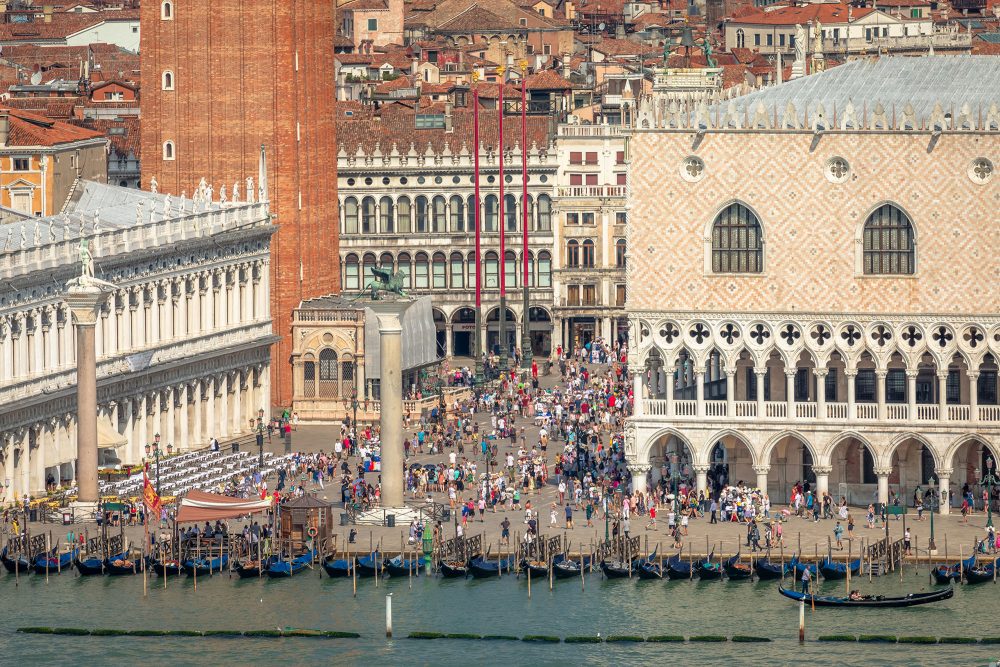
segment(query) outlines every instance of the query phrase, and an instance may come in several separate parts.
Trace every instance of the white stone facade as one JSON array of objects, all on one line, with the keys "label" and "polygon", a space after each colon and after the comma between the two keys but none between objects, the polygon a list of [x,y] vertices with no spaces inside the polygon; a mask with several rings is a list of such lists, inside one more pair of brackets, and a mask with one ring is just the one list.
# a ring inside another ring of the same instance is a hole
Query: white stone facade
[{"label": "white stone facade", "polygon": [[104,462],[139,463],[158,432],[161,448],[177,451],[206,446],[210,437],[222,439],[246,431],[261,409],[268,410],[270,346],[273,342],[269,305],[269,240],[275,230],[266,203],[210,202],[202,190],[196,201],[86,182],[62,215],[13,224],[23,226],[0,254],[0,436],[0,476],[5,500],[43,491],[50,476],[63,484],[72,482],[76,455],[75,334],[64,296],[66,281],[78,274],[80,235],[90,238],[96,276],[117,286],[99,316],[96,331],[99,444]]}]

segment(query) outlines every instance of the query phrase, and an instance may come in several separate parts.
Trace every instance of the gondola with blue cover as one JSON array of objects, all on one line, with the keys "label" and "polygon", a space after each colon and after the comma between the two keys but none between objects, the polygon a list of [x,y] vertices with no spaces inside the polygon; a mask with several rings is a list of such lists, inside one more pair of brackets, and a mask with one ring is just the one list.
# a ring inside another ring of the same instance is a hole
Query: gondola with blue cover
[{"label": "gondola with blue cover", "polygon": [[261,561],[253,559],[238,559],[234,565],[234,569],[240,579],[260,578],[270,565],[277,557],[272,555],[264,559],[263,564]]},{"label": "gondola with blue cover", "polygon": [[714,554],[713,552],[705,559],[695,563],[696,572],[701,580],[716,580],[721,578],[724,570],[720,563],[713,562]]},{"label": "gondola with blue cover", "polygon": [[[848,564],[835,562],[826,557],[819,565],[819,571],[825,580],[842,580],[847,578]],[[850,562],[850,573],[852,577],[856,576],[860,573],[862,560],[859,558]]]},{"label": "gondola with blue cover", "polygon": [[421,566],[420,558],[406,559],[400,555],[386,561],[385,566],[385,570],[393,577],[405,577],[411,574],[415,575],[419,575]]},{"label": "gondola with blue cover", "polygon": [[73,563],[79,554],[79,549],[75,548],[71,550],[57,555],[54,550],[48,554],[39,554],[35,559],[33,566],[34,570],[37,574],[58,573],[63,569],[69,568]]},{"label": "gondola with blue cover", "polygon": [[329,577],[334,578],[343,578],[352,576],[352,559],[328,559],[323,562],[323,568]]},{"label": "gondola with blue cover", "polygon": [[994,562],[989,562],[976,565],[964,570],[965,579],[968,584],[973,584],[984,583],[994,581]]},{"label": "gondola with blue cover", "polygon": [[464,561],[442,561],[440,564],[440,573],[445,578],[464,578],[468,576],[469,572],[468,564]]},{"label": "gondola with blue cover", "polygon": [[585,570],[590,567],[591,561],[591,556],[587,555],[582,558],[582,562],[580,561],[567,558],[553,565],[553,574],[555,578],[564,579],[577,577],[581,576],[581,567]]},{"label": "gondola with blue cover", "polygon": [[81,576],[100,576],[105,574],[104,561],[102,558],[95,556],[84,558],[77,557],[74,561],[74,565]]},{"label": "gondola with blue cover", "polygon": [[384,568],[384,560],[382,554],[377,551],[366,556],[358,557],[356,564],[358,576],[374,576],[383,574]]},{"label": "gondola with blue cover", "polygon": [[228,567],[229,559],[228,554],[223,553],[221,556],[194,558],[188,559],[183,561],[180,566],[182,571],[189,576],[210,576],[221,572]]},{"label": "gondola with blue cover", "polygon": [[139,566],[135,561],[129,558],[129,553],[126,551],[119,554],[114,555],[105,560],[104,565],[105,572],[111,576],[128,576],[137,574],[140,571]]},{"label": "gondola with blue cover", "polygon": [[691,578],[692,572],[692,564],[688,561],[683,560],[680,553],[667,560],[667,572],[670,579],[687,579]]},{"label": "gondola with blue cover", "polygon": [[728,579],[736,581],[752,579],[753,571],[749,564],[740,562],[740,553],[738,552],[735,556],[723,562],[723,569]]},{"label": "gondola with blue cover", "polygon": [[933,575],[938,584],[946,585],[956,582],[960,582],[963,572],[967,572],[975,566],[976,556],[974,555],[957,564],[951,565],[940,565],[933,569]]},{"label": "gondola with blue cover", "polygon": [[771,562],[769,559],[765,558],[755,562],[754,569],[759,579],[764,580],[776,580],[792,574],[793,570],[793,564],[789,563]]},{"label": "gondola with blue cover", "polygon": [[288,578],[308,567],[316,557],[316,551],[308,551],[308,552],[297,555],[289,559],[281,556],[271,559],[265,572],[269,578]]},{"label": "gondola with blue cover", "polygon": [[469,562],[469,573],[475,578],[488,578],[500,576],[501,572],[508,569],[510,565],[510,559],[496,560],[487,560],[483,558],[475,558]]}]

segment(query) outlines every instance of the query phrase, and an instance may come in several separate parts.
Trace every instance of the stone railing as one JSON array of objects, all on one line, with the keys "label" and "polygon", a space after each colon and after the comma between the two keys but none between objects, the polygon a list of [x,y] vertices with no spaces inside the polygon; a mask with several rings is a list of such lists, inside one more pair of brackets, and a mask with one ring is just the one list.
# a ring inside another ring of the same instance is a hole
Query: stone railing
[{"label": "stone railing", "polygon": [[562,124],[558,126],[558,137],[595,138],[618,137],[623,136],[625,128],[621,125],[601,124]]},{"label": "stone railing", "polygon": [[598,186],[559,186],[556,191],[559,198],[604,198],[617,197],[624,198],[626,195],[626,186],[596,185]]}]

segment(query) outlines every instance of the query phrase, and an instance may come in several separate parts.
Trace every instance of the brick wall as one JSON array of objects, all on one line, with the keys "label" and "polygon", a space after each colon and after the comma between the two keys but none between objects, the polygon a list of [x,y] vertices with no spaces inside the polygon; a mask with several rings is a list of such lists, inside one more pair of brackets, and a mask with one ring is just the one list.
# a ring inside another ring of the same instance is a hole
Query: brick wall
[{"label": "brick wall", "polygon": [[[143,92],[141,141],[144,154],[142,181],[145,188],[155,175],[161,192],[191,194],[202,176],[218,191],[223,184],[229,191],[237,181],[244,199],[246,177],[257,177],[259,147],[267,148],[269,193],[279,230],[272,240],[271,273],[271,306],[275,333],[284,337],[273,351],[272,403],[286,406],[291,399],[290,342],[291,311],[303,299],[339,291],[334,101],[333,39],[336,22],[333,0],[294,0],[278,3],[255,0],[218,0],[209,10],[174,1],[173,20],[162,21],[160,2],[145,3],[141,11],[141,68],[144,79],[151,84]],[[163,70],[174,71],[174,91],[162,91],[160,84]],[[176,160],[162,161],[162,144],[169,139],[175,143]]]}]

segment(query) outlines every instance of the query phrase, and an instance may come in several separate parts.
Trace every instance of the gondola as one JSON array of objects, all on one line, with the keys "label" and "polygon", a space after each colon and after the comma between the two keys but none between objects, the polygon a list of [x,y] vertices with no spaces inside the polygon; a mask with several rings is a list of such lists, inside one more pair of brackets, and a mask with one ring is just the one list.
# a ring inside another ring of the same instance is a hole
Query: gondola
[{"label": "gondola", "polygon": [[945,585],[960,581],[963,573],[971,569],[975,566],[976,556],[974,555],[960,563],[949,566],[943,565],[934,568],[933,573],[935,579],[938,584]]},{"label": "gondola", "polygon": [[799,561],[797,556],[792,558],[791,562],[794,568],[796,577],[800,578],[804,571],[808,568],[813,579],[817,578],[818,569],[816,564],[809,564]]},{"label": "gondola", "polygon": [[650,560],[646,560],[641,562],[636,570],[639,579],[644,580],[662,580],[664,577],[664,568],[657,562]]},{"label": "gondola", "polygon": [[13,574],[18,573],[27,573],[30,568],[30,562],[28,556],[22,554],[14,558],[8,557],[6,546],[0,553],[0,560],[9,573]]},{"label": "gondola", "polygon": [[601,560],[600,567],[606,578],[610,579],[623,578],[627,578],[631,576],[631,570],[626,562],[617,561],[609,562],[605,560]]},{"label": "gondola", "polygon": [[766,558],[756,561],[754,569],[759,579],[764,580],[776,580],[792,574],[792,565],[789,563],[772,563]]},{"label": "gondola", "polygon": [[688,561],[683,561],[679,553],[667,560],[667,573],[671,579],[689,579],[692,574],[692,564]]},{"label": "gondola", "polygon": [[[565,559],[553,566],[553,577],[560,579],[576,578],[580,576],[581,562],[570,559]],[[582,560],[582,566],[585,570],[590,567],[591,556],[584,556]]]},{"label": "gondola", "polygon": [[753,571],[749,564],[740,561],[740,552],[723,563],[723,569],[728,579],[735,581],[752,579]]},{"label": "gondola", "polygon": [[153,570],[160,576],[177,576],[181,573],[182,569],[180,562],[175,559],[169,559],[163,560],[150,557],[148,563]]},{"label": "gondola", "polygon": [[259,578],[270,565],[272,561],[277,557],[270,556],[264,560],[262,565],[261,561],[252,559],[239,559],[235,562],[234,569],[240,579]]},{"label": "gondola", "polygon": [[77,558],[74,561],[74,565],[81,576],[99,576],[104,574],[104,563],[103,559],[96,557],[90,557],[83,559]]},{"label": "gondola", "polygon": [[713,562],[714,554],[713,552],[705,560],[695,563],[696,572],[701,580],[714,580],[721,579],[723,572],[722,564]]},{"label": "gondola", "polygon": [[974,584],[990,582],[994,580],[994,564],[991,562],[986,564],[982,564],[968,568],[964,570],[965,579],[968,584]]},{"label": "gondola", "polygon": [[496,560],[487,560],[483,558],[477,558],[469,561],[469,573],[475,578],[488,578],[500,576],[501,571],[508,569],[511,563],[510,559]]},{"label": "gondola", "polygon": [[356,565],[358,572],[358,576],[372,576],[381,575],[384,570],[383,558],[380,552],[375,552],[366,556],[358,557]]},{"label": "gondola", "polygon": [[352,574],[352,569],[351,560],[345,559],[328,559],[323,562],[323,568],[329,577],[334,578],[339,578],[350,577]]},{"label": "gondola", "polygon": [[902,597],[866,596],[857,600],[842,597],[826,596],[816,596],[787,589],[779,586],[779,592],[784,596],[796,601],[803,601],[807,604],[815,604],[815,606],[848,607],[907,607],[931,603],[951,598],[955,590],[951,587],[935,591],[922,593],[912,593]]},{"label": "gondola", "polygon": [[125,576],[134,575],[141,571],[141,565],[129,558],[128,552],[123,552],[107,559],[104,563],[105,572],[112,576]]},{"label": "gondola", "polygon": [[421,564],[420,558],[408,559],[404,559],[401,555],[386,561],[385,565],[385,569],[392,577],[405,577],[410,576],[411,571],[413,575],[419,575]]},{"label": "gondola", "polygon": [[266,570],[267,576],[271,578],[285,578],[290,577],[306,568],[316,558],[316,551],[310,551],[288,559],[278,557],[271,559]]},{"label": "gondola", "polygon": [[467,563],[460,561],[442,561],[440,564],[440,571],[442,576],[446,578],[464,578],[468,576],[469,570]]},{"label": "gondola", "polygon": [[227,568],[229,559],[227,553],[220,556],[216,556],[208,558],[189,559],[181,562],[181,568],[184,573],[190,576],[210,576],[216,573],[220,573]]},{"label": "gondola", "polygon": [[47,573],[59,573],[62,569],[66,569],[70,567],[79,554],[79,549],[74,549],[58,555],[50,556],[46,554],[41,554],[36,557],[33,566],[35,573],[43,575]]},{"label": "gondola", "polygon": [[[837,563],[827,558],[819,564],[819,571],[825,580],[842,580],[847,578],[847,565],[843,563]],[[861,558],[853,560],[850,564],[850,573],[852,577],[858,575],[861,570]]]}]

